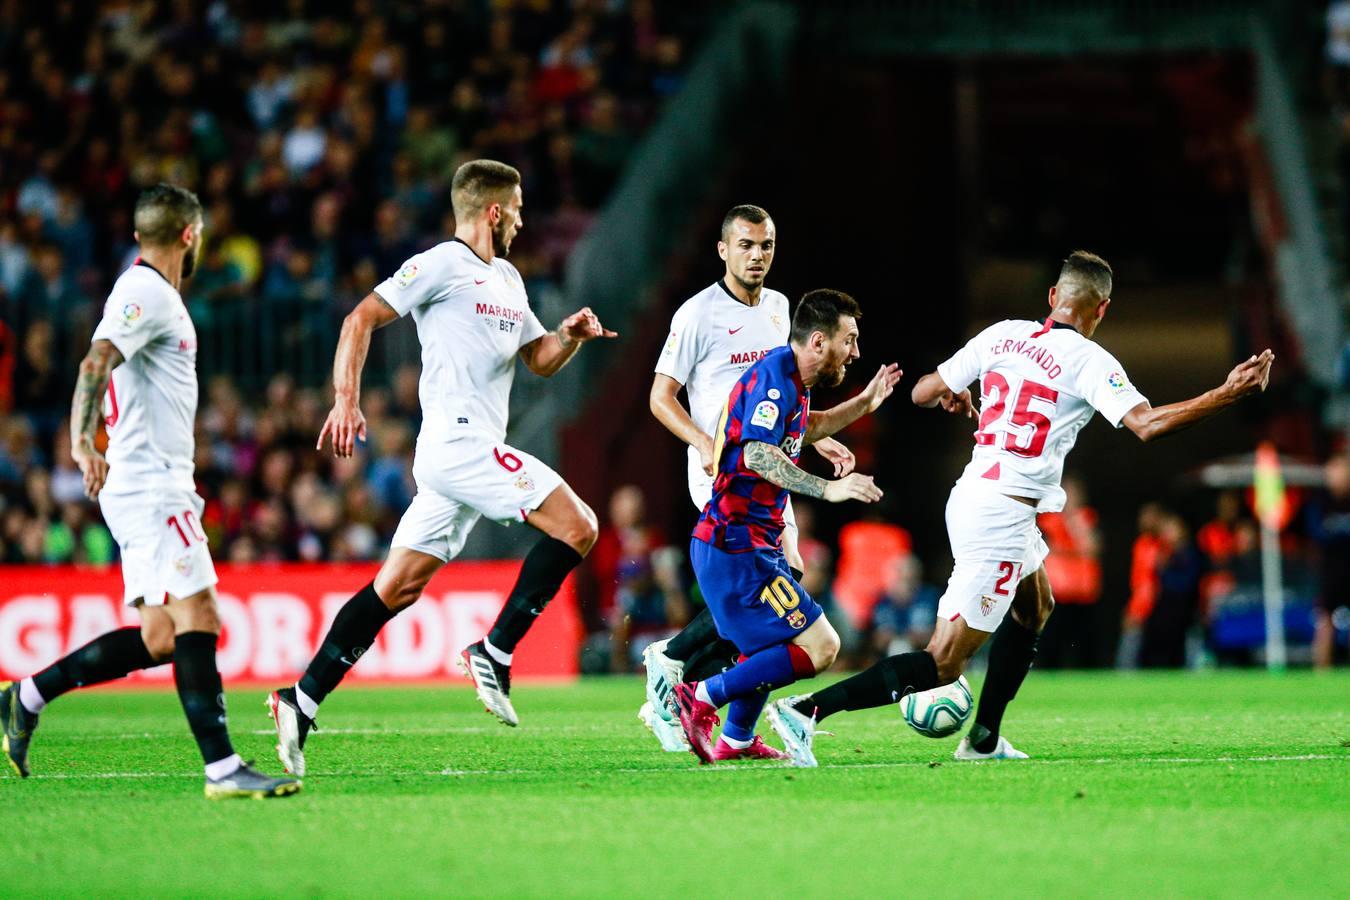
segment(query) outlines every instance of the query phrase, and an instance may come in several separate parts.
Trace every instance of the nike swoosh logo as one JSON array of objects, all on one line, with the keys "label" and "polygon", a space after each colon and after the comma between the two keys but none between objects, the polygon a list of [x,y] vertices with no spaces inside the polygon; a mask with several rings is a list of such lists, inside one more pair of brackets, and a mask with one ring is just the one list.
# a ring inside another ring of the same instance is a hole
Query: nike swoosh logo
[{"label": "nike swoosh logo", "polygon": [[481,285],[485,283],[487,279],[481,280],[479,280],[475,279],[475,284],[477,285]]},{"label": "nike swoosh logo", "polygon": [[728,333],[731,335],[735,335],[738,331],[742,330],[744,326],[741,326],[735,329],[728,329]]}]

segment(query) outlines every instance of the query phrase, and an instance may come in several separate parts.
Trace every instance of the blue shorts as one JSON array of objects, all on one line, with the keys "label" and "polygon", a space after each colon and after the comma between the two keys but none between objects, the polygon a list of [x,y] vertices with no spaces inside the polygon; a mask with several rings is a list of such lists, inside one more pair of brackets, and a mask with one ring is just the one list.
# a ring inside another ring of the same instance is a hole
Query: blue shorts
[{"label": "blue shorts", "polygon": [[691,562],[701,590],[721,636],[735,644],[742,654],[749,655],[771,646],[790,642],[823,614],[821,608],[793,577],[781,550],[756,549],[737,553],[728,553],[698,539],[693,539],[690,546]]}]

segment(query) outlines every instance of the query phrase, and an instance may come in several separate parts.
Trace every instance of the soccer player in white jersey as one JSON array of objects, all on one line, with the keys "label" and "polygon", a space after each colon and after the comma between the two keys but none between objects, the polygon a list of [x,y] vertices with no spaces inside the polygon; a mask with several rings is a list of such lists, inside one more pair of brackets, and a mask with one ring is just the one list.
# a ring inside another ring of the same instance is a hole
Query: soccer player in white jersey
[{"label": "soccer player in white jersey", "polygon": [[[711,497],[714,478],[713,435],[733,385],[764,354],[787,343],[791,325],[788,297],[764,286],[777,249],[776,228],[770,215],[760,206],[745,204],[730,208],[722,222],[718,251],[726,266],[723,277],[682,304],[673,317],[670,334],[657,363],[649,400],[653,416],[688,446],[688,487],[694,506],[701,512]],[[686,747],[673,702],[673,686],[682,681],[698,681],[734,665],[739,653],[733,644],[720,638],[710,612],[705,608],[676,637],[649,645],[643,653],[647,672],[647,698],[638,715],[668,751],[681,751]],[[850,474],[856,461],[852,453],[836,439],[824,438],[812,446],[833,464],[837,478]],[[796,526],[790,500],[784,512],[783,550],[788,564],[800,579],[803,566],[797,544]],[[688,410],[677,398],[682,387],[688,395]]]},{"label": "soccer player in white jersey", "polygon": [[452,179],[455,237],[409,259],[398,272],[377,286],[344,321],[334,364],[335,403],[319,437],[319,447],[330,437],[337,456],[349,457],[367,429],[359,407],[360,377],[373,331],[411,312],[423,349],[419,392],[423,418],[412,467],[418,491],[396,530],[388,557],[377,576],[341,609],[299,683],[272,693],[267,700],[279,734],[278,753],[291,774],[304,773],[303,747],[318,707],[396,613],[416,601],[435,572],[459,553],[480,515],[505,525],[523,521],[544,534],[524,560],[516,586],[488,635],[461,652],[460,662],[488,711],[511,727],[519,723],[508,694],[512,651],[567,577],[590,550],[598,535],[595,514],[551,468],[529,454],[505,443],[509,396],[517,357],[535,374],[548,377],[560,370],[587,340],[611,336],[588,307],[566,317],[555,331],[546,331],[530,308],[520,273],[504,258],[522,224],[520,174],[512,167],[489,159],[463,163]]},{"label": "soccer player in white jersey", "polygon": [[1064,461],[1082,427],[1098,412],[1115,428],[1127,427],[1143,441],[1156,439],[1213,415],[1243,397],[1265,390],[1274,356],[1269,349],[1237,365],[1221,386],[1189,400],[1154,408],[1133,385],[1119,362],[1091,339],[1110,306],[1113,274],[1105,259],[1081,250],[1070,255],[1049,293],[1050,316],[1042,322],[1006,320],[987,327],[912,389],[915,404],[970,416],[974,410],[968,385],[978,380],[982,397],[972,459],[950,494],[945,516],[955,565],[939,607],[935,633],[925,650],[886,658],[864,672],[810,695],[777,701],[770,709],[770,722],[785,740],[809,743],[816,722],[836,712],[892,704],[909,692],[926,690],[955,681],[971,657],[997,629],[974,726],[956,750],[956,759],[1026,758],[1000,734],[1001,717],[1030,669],[1038,638],[1055,605],[1043,563],[1048,551],[1036,525],[1036,514],[1061,510],[1065,497],[1060,485]]},{"label": "soccer player in white jersey", "polygon": [[[142,625],[110,631],[18,684],[0,684],[0,712],[6,753],[16,772],[28,776],[27,749],[44,706],[70,690],[113,680],[172,659],[178,695],[205,763],[207,797],[275,797],[297,792],[301,786],[295,779],[267,777],[244,763],[231,747],[216,653],[220,624],[215,597],[216,575],[199,518],[204,505],[194,486],[194,424],[198,395],[196,368],[197,336],[178,289],[198,260],[202,238],[201,207],[195,195],[180,187],[160,183],[144,191],[135,206],[134,225],[142,256],[117,279],[81,366],[71,414],[72,454],[83,475],[86,494],[97,501],[120,550],[125,602],[139,610]],[[96,434],[101,414],[109,433],[106,459],[96,448]]]}]

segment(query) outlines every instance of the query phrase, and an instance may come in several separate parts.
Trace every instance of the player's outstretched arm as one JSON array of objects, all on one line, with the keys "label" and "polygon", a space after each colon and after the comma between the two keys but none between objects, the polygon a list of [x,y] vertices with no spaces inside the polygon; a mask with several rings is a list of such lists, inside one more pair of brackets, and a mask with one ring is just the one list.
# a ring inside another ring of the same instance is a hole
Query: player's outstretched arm
[{"label": "player's outstretched arm", "polygon": [[796,466],[780,448],[761,441],[751,441],[746,444],[743,453],[745,465],[764,479],[791,492],[836,503],[851,499],[870,503],[881,499],[882,493],[870,476],[853,473],[833,482],[810,474]]},{"label": "player's outstretched arm", "polygon": [[315,447],[322,450],[325,438],[331,437],[334,455],[348,458],[353,454],[356,439],[366,439],[366,422],[359,408],[361,375],[368,353],[372,332],[398,319],[398,312],[376,293],[371,291],[344,320],[335,356],[333,375],[334,391],[334,405],[324,424]]},{"label": "player's outstretched arm", "polygon": [[952,392],[937,372],[932,372],[920,379],[912,390],[911,395],[912,402],[921,407],[930,408],[940,405],[946,412],[967,416],[973,416],[973,404],[969,388],[958,392]]},{"label": "player's outstretched arm", "polygon": [[1223,385],[1192,399],[1154,408],[1146,400],[1127,412],[1122,421],[1141,441],[1147,442],[1177,431],[1216,413],[1246,396],[1264,391],[1267,385],[1274,356],[1270,349],[1266,349],[1258,356],[1253,356],[1238,365],[1231,371]]},{"label": "player's outstretched arm", "polygon": [[556,330],[521,347],[520,356],[532,373],[545,377],[551,376],[563,368],[577,352],[582,344],[597,338],[617,338],[617,333],[603,327],[598,318],[589,307],[585,307],[564,319]]},{"label": "player's outstretched arm", "polygon": [[698,451],[701,465],[705,474],[710,476],[714,474],[715,461],[713,457],[714,439],[699,428],[678,398],[678,394],[683,386],[679,381],[665,374],[657,373],[654,377],[649,396],[649,408],[656,419],[675,436]]},{"label": "player's outstretched arm", "polygon": [[873,412],[891,395],[903,372],[896,363],[881,366],[867,386],[851,399],[827,410],[810,412],[804,442],[811,443],[839,432],[863,416]]},{"label": "player's outstretched arm", "polygon": [[110,340],[100,339],[94,341],[81,363],[72,402],[70,425],[72,457],[82,473],[85,492],[90,499],[96,499],[108,475],[108,463],[96,446],[96,432],[102,416],[102,400],[107,388],[111,371],[124,361],[122,354]]}]

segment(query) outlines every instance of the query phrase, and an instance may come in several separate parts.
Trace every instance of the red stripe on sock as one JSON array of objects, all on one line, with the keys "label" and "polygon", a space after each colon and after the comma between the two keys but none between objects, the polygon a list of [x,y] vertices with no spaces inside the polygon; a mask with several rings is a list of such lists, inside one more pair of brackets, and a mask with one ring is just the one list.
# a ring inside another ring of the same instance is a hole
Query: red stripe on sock
[{"label": "red stripe on sock", "polygon": [[788,644],[788,651],[794,674],[798,679],[813,677],[816,673],[814,665],[806,651],[801,647],[795,644]]}]

